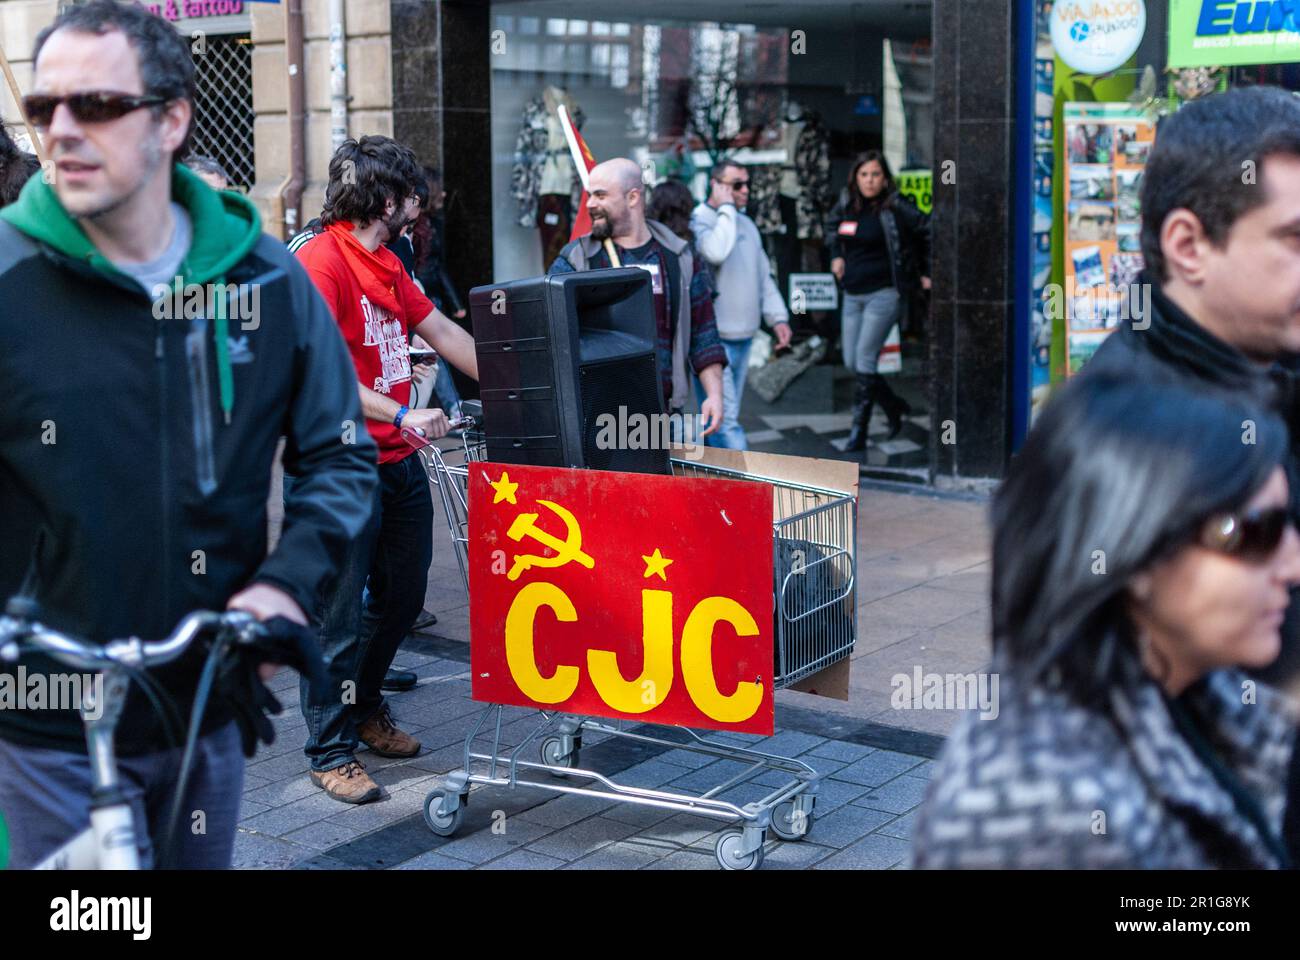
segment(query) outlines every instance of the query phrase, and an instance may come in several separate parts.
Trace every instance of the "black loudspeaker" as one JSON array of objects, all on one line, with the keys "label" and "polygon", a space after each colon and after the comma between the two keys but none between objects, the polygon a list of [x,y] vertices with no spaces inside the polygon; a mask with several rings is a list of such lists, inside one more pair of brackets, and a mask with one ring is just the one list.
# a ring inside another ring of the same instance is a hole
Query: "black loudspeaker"
[{"label": "black loudspeaker", "polygon": [[[665,474],[670,471],[664,435],[667,431],[656,361],[656,331],[650,274],[638,267],[548,275],[471,289],[470,302],[489,461]],[[627,427],[643,417],[647,426],[638,432]],[[629,435],[636,439],[634,450],[626,441]]]}]

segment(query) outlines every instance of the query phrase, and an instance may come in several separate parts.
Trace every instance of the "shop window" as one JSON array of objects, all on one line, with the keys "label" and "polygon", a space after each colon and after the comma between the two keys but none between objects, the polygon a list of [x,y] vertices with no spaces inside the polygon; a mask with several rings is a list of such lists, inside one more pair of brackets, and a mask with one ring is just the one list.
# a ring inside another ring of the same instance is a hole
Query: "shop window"
[{"label": "shop window", "polygon": [[586,47],[580,44],[567,44],[565,51],[566,71],[570,73],[583,73],[588,65]]},{"label": "shop window", "polygon": [[252,106],[252,46],[248,34],[207,36],[202,53],[192,53],[196,68],[196,94],[194,105],[192,153],[212,157],[227,170],[232,186],[250,188],[255,180],[254,135],[254,114]]},{"label": "shop window", "polygon": [[519,65],[521,69],[532,71],[539,69],[540,57],[539,46],[535,43],[526,43],[518,46]]},{"label": "shop window", "polygon": [[629,48],[624,45],[614,46],[611,52],[610,85],[616,88],[623,88],[629,85]]}]

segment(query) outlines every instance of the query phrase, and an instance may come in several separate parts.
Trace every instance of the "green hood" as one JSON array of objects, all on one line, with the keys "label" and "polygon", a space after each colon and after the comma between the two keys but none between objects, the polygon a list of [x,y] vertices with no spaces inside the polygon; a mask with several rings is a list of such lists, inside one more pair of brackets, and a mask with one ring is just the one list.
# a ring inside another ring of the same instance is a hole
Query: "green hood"
[{"label": "green hood", "polygon": [[[214,191],[186,167],[177,163],[173,169],[172,196],[189,213],[193,227],[192,243],[179,271],[186,283],[207,283],[220,279],[253,248],[261,234],[260,217],[254,205],[239,193]],[[14,203],[0,212],[0,216],[26,235],[49,246],[74,259],[87,262],[103,273],[116,275],[121,274],[94,246],[77,221],[65,211],[51,186],[41,177],[31,177]]]},{"label": "green hood", "polygon": [[[172,198],[188,211],[193,226],[191,246],[178,270],[185,284],[224,284],[227,272],[248,254],[261,236],[261,222],[256,207],[242,195],[228,191],[214,191],[184,165],[175,164],[172,176]],[[15,202],[0,212],[0,217],[28,236],[76,260],[83,261],[106,275],[123,275],[95,247],[76,220],[69,215],[42,176],[31,177]],[[229,364],[228,326],[224,296],[215,298],[214,334],[222,409],[228,424],[233,406],[233,379]]]}]

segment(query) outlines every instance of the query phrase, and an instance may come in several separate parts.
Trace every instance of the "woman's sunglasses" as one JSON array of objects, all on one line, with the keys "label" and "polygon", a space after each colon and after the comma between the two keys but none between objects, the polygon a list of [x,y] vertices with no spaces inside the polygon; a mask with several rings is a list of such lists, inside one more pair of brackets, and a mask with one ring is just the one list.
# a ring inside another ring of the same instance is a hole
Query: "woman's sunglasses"
[{"label": "woman's sunglasses", "polygon": [[1203,546],[1221,553],[1251,562],[1262,562],[1269,559],[1276,551],[1291,520],[1289,510],[1283,506],[1266,509],[1217,515],[1211,518],[1203,527],[1200,541]]},{"label": "woman's sunglasses", "polygon": [[139,108],[168,103],[168,98],[152,95],[134,95],[100,91],[88,91],[59,96],[34,94],[23,97],[23,106],[28,118],[35,127],[49,128],[59,104],[66,104],[76,120],[81,123],[100,123],[115,120]]}]

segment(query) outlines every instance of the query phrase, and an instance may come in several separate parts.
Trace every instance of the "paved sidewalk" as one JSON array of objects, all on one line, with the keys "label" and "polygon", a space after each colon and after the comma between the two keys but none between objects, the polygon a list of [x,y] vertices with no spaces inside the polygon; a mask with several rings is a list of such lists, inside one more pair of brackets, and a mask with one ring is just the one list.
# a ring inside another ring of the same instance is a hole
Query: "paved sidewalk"
[{"label": "paved sidewalk", "polygon": [[[354,807],[332,801],[310,783],[301,749],[305,730],[297,707],[296,678],[287,674],[274,682],[288,709],[277,721],[278,740],[249,763],[235,864],[240,868],[379,869],[717,869],[713,843],[730,825],[693,815],[524,788],[474,788],[462,828],[453,839],[435,836],[423,822],[422,803],[443,774],[462,765],[463,741],[484,707],[469,700],[468,609],[458,569],[437,517],[435,562],[426,603],[440,622],[403,646],[397,664],[419,675],[418,687],[390,699],[399,724],[422,740],[427,752],[410,760],[392,762],[363,751],[359,757],[387,793],[380,802]],[[933,763],[957,712],[893,709],[890,699],[894,674],[968,672],[981,669],[987,656],[987,550],[983,502],[863,486],[859,511],[859,634],[847,703],[786,690],[777,694],[777,736],[765,739],[723,733],[721,739],[802,760],[822,775],[813,823],[805,841],[787,844],[769,836],[763,868],[897,868],[906,858],[908,833]],[[581,763],[624,784],[701,792],[734,776],[742,766],[678,750],[585,733]],[[526,738],[539,721],[537,712],[504,707],[501,740],[511,747]],[[769,773],[721,795],[740,804],[758,799],[775,782]]]},{"label": "paved sidewalk", "polygon": [[852,661],[849,701],[845,702],[788,691],[778,693],[778,702],[869,720],[892,727],[947,735],[960,714],[955,710],[896,709],[891,703],[894,676],[913,676],[918,666],[923,674],[969,673],[984,670],[990,654],[990,553],[986,498],[945,496],[926,491],[897,493],[864,483],[859,496],[857,551],[858,634]]},{"label": "paved sidewalk", "polygon": [[[358,757],[387,792],[386,799],[362,806],[348,806],[329,799],[309,782],[301,750],[305,726],[294,709],[277,721],[278,741],[249,764],[235,860],[239,868],[412,869],[530,868],[717,869],[713,844],[729,827],[720,821],[595,798],[566,796],[533,788],[474,787],[461,832],[451,839],[434,836],[423,820],[422,807],[428,791],[440,784],[442,773],[461,766],[462,741],[484,708],[470,701],[468,663],[437,654],[447,641],[416,639],[400,656],[401,664],[421,676],[417,689],[392,697],[393,711],[400,725],[420,738],[429,752],[407,761],[386,760],[363,751]],[[912,811],[923,795],[931,761],[927,757],[799,731],[803,717],[792,714],[787,723],[779,713],[775,738],[720,734],[723,741],[800,759],[823,775],[808,840],[794,844],[769,840],[763,869],[818,867],[890,868],[905,859]],[[627,785],[702,792],[745,769],[738,763],[586,733],[580,763]],[[502,740],[513,747],[538,725],[537,712],[504,707]],[[720,795],[741,805],[765,795],[778,780],[767,774]],[[287,676],[275,682],[287,700],[296,696],[295,679]],[[535,740],[523,759],[538,759]]]}]

